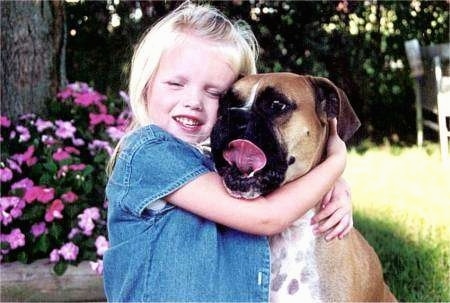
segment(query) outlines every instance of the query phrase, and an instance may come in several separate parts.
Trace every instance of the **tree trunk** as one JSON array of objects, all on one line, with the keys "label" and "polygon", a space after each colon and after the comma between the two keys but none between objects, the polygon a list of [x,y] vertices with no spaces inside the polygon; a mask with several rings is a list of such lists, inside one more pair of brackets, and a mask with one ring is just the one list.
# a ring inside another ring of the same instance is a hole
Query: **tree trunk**
[{"label": "tree trunk", "polygon": [[32,1],[1,1],[1,62],[2,66],[0,74],[1,78],[1,114],[13,118],[26,113],[33,112],[39,114],[45,113],[45,100],[49,98],[55,98],[58,89],[66,84],[65,65],[65,20],[63,2],[59,1],[36,0]]}]

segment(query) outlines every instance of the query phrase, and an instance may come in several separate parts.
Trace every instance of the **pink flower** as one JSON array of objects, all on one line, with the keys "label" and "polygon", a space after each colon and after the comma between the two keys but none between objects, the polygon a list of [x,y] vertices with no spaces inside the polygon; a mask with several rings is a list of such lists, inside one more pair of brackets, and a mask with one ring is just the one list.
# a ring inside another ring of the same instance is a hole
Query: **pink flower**
[{"label": "pink flower", "polygon": [[59,253],[66,261],[75,261],[77,257],[79,250],[78,246],[71,242],[69,242],[65,244],[60,248]]},{"label": "pink flower", "polygon": [[57,249],[53,249],[50,254],[49,256],[50,262],[57,263],[55,262],[59,262],[60,258],[59,250]]},{"label": "pink flower", "polygon": [[63,100],[67,99],[72,96],[73,91],[70,87],[66,87],[64,90],[60,91],[57,95],[57,97]]},{"label": "pink flower", "polygon": [[90,113],[89,115],[90,121],[90,125],[93,126],[94,126],[103,122],[107,125],[110,125],[114,123],[115,121],[114,117],[112,115],[106,114],[101,113],[101,114]]},{"label": "pink flower", "polygon": [[17,182],[13,184],[12,183],[11,189],[15,189],[22,188],[27,189],[33,186],[34,184],[32,180],[28,178],[24,178]]},{"label": "pink flower", "polygon": [[9,225],[12,221],[12,215],[6,211],[2,210],[0,213],[0,220],[4,226],[5,226]]},{"label": "pink flower", "polygon": [[100,103],[96,103],[97,108],[99,112],[99,113],[104,114],[106,114],[108,111],[107,107],[104,104]]},{"label": "pink flower", "polygon": [[73,138],[76,131],[76,129],[72,124],[72,122],[68,121],[57,120],[55,123],[57,126],[58,127],[55,133],[58,137],[62,139]]},{"label": "pink flower", "polygon": [[103,255],[108,248],[109,247],[109,243],[105,237],[104,236],[100,236],[96,238],[95,245],[97,249],[97,253],[99,256],[103,256]]},{"label": "pink flower", "polygon": [[10,127],[11,123],[11,121],[7,118],[9,117],[4,116],[0,116],[0,126],[5,127]]},{"label": "pink flower", "polygon": [[99,151],[103,149],[104,150],[110,155],[112,155],[113,151],[112,147],[110,146],[109,142],[101,140],[93,140],[92,143],[89,143],[88,147],[90,151],[91,155],[95,155]]},{"label": "pink flower", "polygon": [[18,197],[14,196],[7,196],[5,197],[0,197],[0,222],[5,226],[6,226],[12,222],[12,220],[21,216],[22,216],[22,211],[25,206],[26,206],[25,201]]},{"label": "pink flower", "polygon": [[17,162],[14,161],[10,159],[5,160],[7,161],[9,167],[13,170],[19,173],[22,173],[22,171],[20,167]]},{"label": "pink flower", "polygon": [[15,249],[19,247],[21,247],[25,245],[25,236],[18,227],[17,229],[13,229],[9,235],[6,235],[6,241],[9,242],[10,246],[11,249]]},{"label": "pink flower", "polygon": [[68,171],[69,171],[69,167],[68,165],[64,165],[58,170],[57,174],[57,178],[65,177]]},{"label": "pink flower", "polygon": [[112,127],[108,127],[107,130],[106,130],[109,136],[112,140],[118,140],[126,133],[123,130],[118,127],[116,127],[110,126]]},{"label": "pink flower", "polygon": [[96,220],[100,219],[100,212],[98,208],[96,207],[92,207],[84,210],[82,214],[80,214],[77,216],[79,220],[78,222],[78,226],[82,229],[83,234],[87,235],[88,236],[92,235],[92,231],[94,230],[95,226],[94,220]]},{"label": "pink flower", "polygon": [[76,235],[80,233],[80,230],[77,228],[72,228],[69,234],[68,235],[68,239],[70,239],[70,240],[74,238]]},{"label": "pink flower", "polygon": [[52,136],[46,135],[42,135],[41,141],[45,144],[49,146],[53,145],[57,142],[56,141]]},{"label": "pink flower", "polygon": [[86,167],[86,165],[81,163],[82,164],[73,164],[69,166],[69,169],[73,171],[81,171],[85,169]]},{"label": "pink flower", "polygon": [[20,117],[20,120],[34,120],[36,116],[34,113],[24,113],[26,114],[22,114]]},{"label": "pink flower", "polygon": [[[0,197],[0,210],[4,210],[5,211],[9,209],[10,207],[13,209],[19,209],[20,211],[26,206],[25,201],[18,197],[14,196],[8,196],[4,197]],[[13,211],[13,217],[16,218],[21,215],[21,211],[18,215],[19,212]]]},{"label": "pink flower", "polygon": [[35,149],[34,145],[30,145],[27,149],[23,154],[16,154],[11,157],[13,160],[17,161],[18,164],[21,165],[25,162],[28,166],[32,166],[33,165],[37,162],[37,158],[33,156]]},{"label": "pink flower", "polygon": [[45,121],[40,118],[39,117],[35,123],[36,127],[38,132],[42,132],[46,129],[55,127],[51,121]]},{"label": "pink flower", "polygon": [[117,124],[121,125],[122,126],[127,126],[129,124],[131,117],[131,112],[128,110],[123,110],[119,115],[117,119]]},{"label": "pink flower", "polygon": [[20,135],[19,138],[19,142],[24,142],[28,141],[31,137],[29,130],[23,126],[19,125],[15,127],[17,128],[16,129]]},{"label": "pink flower", "polygon": [[76,92],[73,96],[75,97],[74,103],[79,105],[85,107],[102,101],[106,99],[106,96],[102,95],[95,91],[85,91],[87,92],[77,93]]},{"label": "pink flower", "polygon": [[102,275],[103,271],[103,260],[99,259],[98,258],[97,262],[90,261],[89,263],[91,268],[96,274],[101,275]]},{"label": "pink flower", "polygon": [[70,158],[70,154],[62,149],[63,148],[58,148],[56,152],[52,155],[53,160],[57,161],[61,161]]},{"label": "pink flower", "polygon": [[73,97],[76,93],[85,92],[87,92],[91,90],[87,84],[82,82],[73,82],[75,83],[68,84],[66,88],[57,94],[57,97],[63,100],[70,98],[68,97]]},{"label": "pink flower", "polygon": [[21,214],[23,213],[22,211],[25,206],[25,202],[23,200],[19,199],[18,204],[13,207],[10,211],[11,216],[14,218],[18,218],[23,215]]},{"label": "pink flower", "polygon": [[52,222],[55,218],[60,219],[63,217],[62,213],[61,213],[64,208],[64,205],[60,199],[55,199],[50,206],[46,211],[45,216],[45,221],[50,222]]},{"label": "pink flower", "polygon": [[65,151],[71,154],[80,155],[80,151],[76,148],[71,146],[68,146],[64,148],[64,152]]},{"label": "pink flower", "polygon": [[10,168],[6,167],[4,168],[0,168],[0,181],[2,182],[6,182],[11,180],[13,176],[13,174]]},{"label": "pink flower", "polygon": [[72,141],[73,145],[77,146],[81,146],[85,144],[84,140],[80,138],[72,138]]},{"label": "pink flower", "polygon": [[38,200],[38,201],[43,203],[47,203],[52,200],[53,200],[54,196],[54,191],[56,191],[52,188],[45,188],[41,186],[32,186],[34,187],[27,188],[27,189],[24,196],[25,201],[29,203],[33,202],[34,200]]},{"label": "pink flower", "polygon": [[120,90],[119,93],[120,96],[128,105],[130,101],[130,99],[128,95],[125,91]]},{"label": "pink flower", "polygon": [[74,192],[70,191],[65,193],[61,196],[61,197],[64,202],[71,203],[75,202],[78,198],[78,197]]},{"label": "pink flower", "polygon": [[47,232],[47,230],[45,222],[39,222],[41,223],[36,223],[31,226],[31,232],[36,238],[43,234]]},{"label": "pink flower", "polygon": [[99,208],[95,207],[90,207],[92,208],[86,208],[83,213],[87,215],[87,216],[93,220],[99,220],[100,218],[100,212]]}]

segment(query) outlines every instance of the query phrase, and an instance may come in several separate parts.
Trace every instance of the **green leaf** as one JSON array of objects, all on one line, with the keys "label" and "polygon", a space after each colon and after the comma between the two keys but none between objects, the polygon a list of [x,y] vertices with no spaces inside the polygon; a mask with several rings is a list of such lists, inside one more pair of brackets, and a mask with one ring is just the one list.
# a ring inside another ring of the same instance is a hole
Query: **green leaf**
[{"label": "green leaf", "polygon": [[83,184],[82,182],[82,187],[85,193],[87,194],[91,192],[93,188],[93,186],[92,182],[84,182]]},{"label": "green leaf", "polygon": [[94,167],[91,165],[87,165],[83,171],[82,174],[83,176],[87,176],[91,174],[94,170]]},{"label": "green leaf", "polygon": [[26,210],[22,216],[18,218],[21,221],[32,222],[36,222],[41,221],[44,216],[46,207],[44,205],[40,204],[33,204],[27,209]]},{"label": "green leaf", "polygon": [[48,170],[48,171],[52,173],[56,173],[58,168],[56,164],[52,161],[49,161],[42,165]]},{"label": "green leaf", "polygon": [[5,250],[6,250],[10,249],[10,245],[9,242],[2,242],[4,241],[0,242],[0,249]]},{"label": "green leaf", "polygon": [[25,264],[29,263],[28,262],[28,256],[26,252],[22,251],[17,254],[17,260],[22,263]]},{"label": "green leaf", "polygon": [[45,234],[38,238],[35,245],[36,251],[44,253],[46,253],[50,250],[50,246],[51,244],[49,238],[47,234]]},{"label": "green leaf", "polygon": [[56,263],[53,269],[56,275],[60,276],[64,274],[68,267],[68,263],[67,263],[63,261]]},{"label": "green leaf", "polygon": [[94,157],[93,161],[95,162],[93,163],[101,163],[105,161],[105,157],[103,156],[101,152],[99,153],[95,156]]},{"label": "green leaf", "polygon": [[49,231],[49,235],[53,237],[54,239],[59,240],[62,238],[63,233],[63,229],[59,224],[53,223],[50,228]]},{"label": "green leaf", "polygon": [[44,173],[39,179],[39,184],[43,184],[47,185],[51,183],[52,178],[50,174],[46,173]]},{"label": "green leaf", "polygon": [[34,176],[38,176],[42,174],[43,166],[42,164],[38,163],[34,165],[31,169],[31,174]]}]

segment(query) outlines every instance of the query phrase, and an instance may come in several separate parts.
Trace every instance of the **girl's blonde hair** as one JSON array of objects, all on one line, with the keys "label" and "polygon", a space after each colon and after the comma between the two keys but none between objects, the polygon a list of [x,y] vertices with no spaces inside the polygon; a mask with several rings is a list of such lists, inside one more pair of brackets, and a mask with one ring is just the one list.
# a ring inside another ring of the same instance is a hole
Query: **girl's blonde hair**
[{"label": "girl's blonde hair", "polygon": [[[128,129],[129,132],[151,123],[146,102],[146,94],[150,81],[157,69],[161,58],[165,50],[172,46],[184,36],[191,35],[204,39],[217,45],[217,50],[223,54],[238,74],[245,75],[256,73],[256,61],[259,49],[256,39],[248,24],[243,21],[233,23],[218,10],[207,5],[196,5],[187,1],[159,21],[144,34],[136,48],[131,63],[129,86],[130,107],[132,114],[132,120]],[[122,141],[120,139],[106,169],[110,173]]]}]

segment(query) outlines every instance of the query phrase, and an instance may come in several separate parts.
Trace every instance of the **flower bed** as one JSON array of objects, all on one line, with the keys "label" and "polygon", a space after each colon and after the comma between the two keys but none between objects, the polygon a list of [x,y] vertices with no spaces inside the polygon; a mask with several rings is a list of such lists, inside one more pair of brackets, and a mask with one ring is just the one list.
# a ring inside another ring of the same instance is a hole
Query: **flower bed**
[{"label": "flower bed", "polygon": [[[122,91],[120,94],[123,100],[107,98],[84,83],[73,83],[58,94],[57,99],[48,101],[48,114],[46,119],[32,114],[23,115],[16,121],[12,121],[7,117],[1,116],[1,148],[0,171],[1,190],[0,207],[1,240],[0,263],[19,262],[27,264],[40,259],[46,259],[51,265],[55,274],[62,275],[71,264],[76,265],[83,261],[88,261],[92,269],[98,274],[102,274],[102,256],[108,246],[106,231],[106,207],[104,190],[106,179],[105,166],[115,143],[122,135],[128,121],[129,112],[121,107],[128,98]],[[6,268],[4,263],[2,269]]]}]

